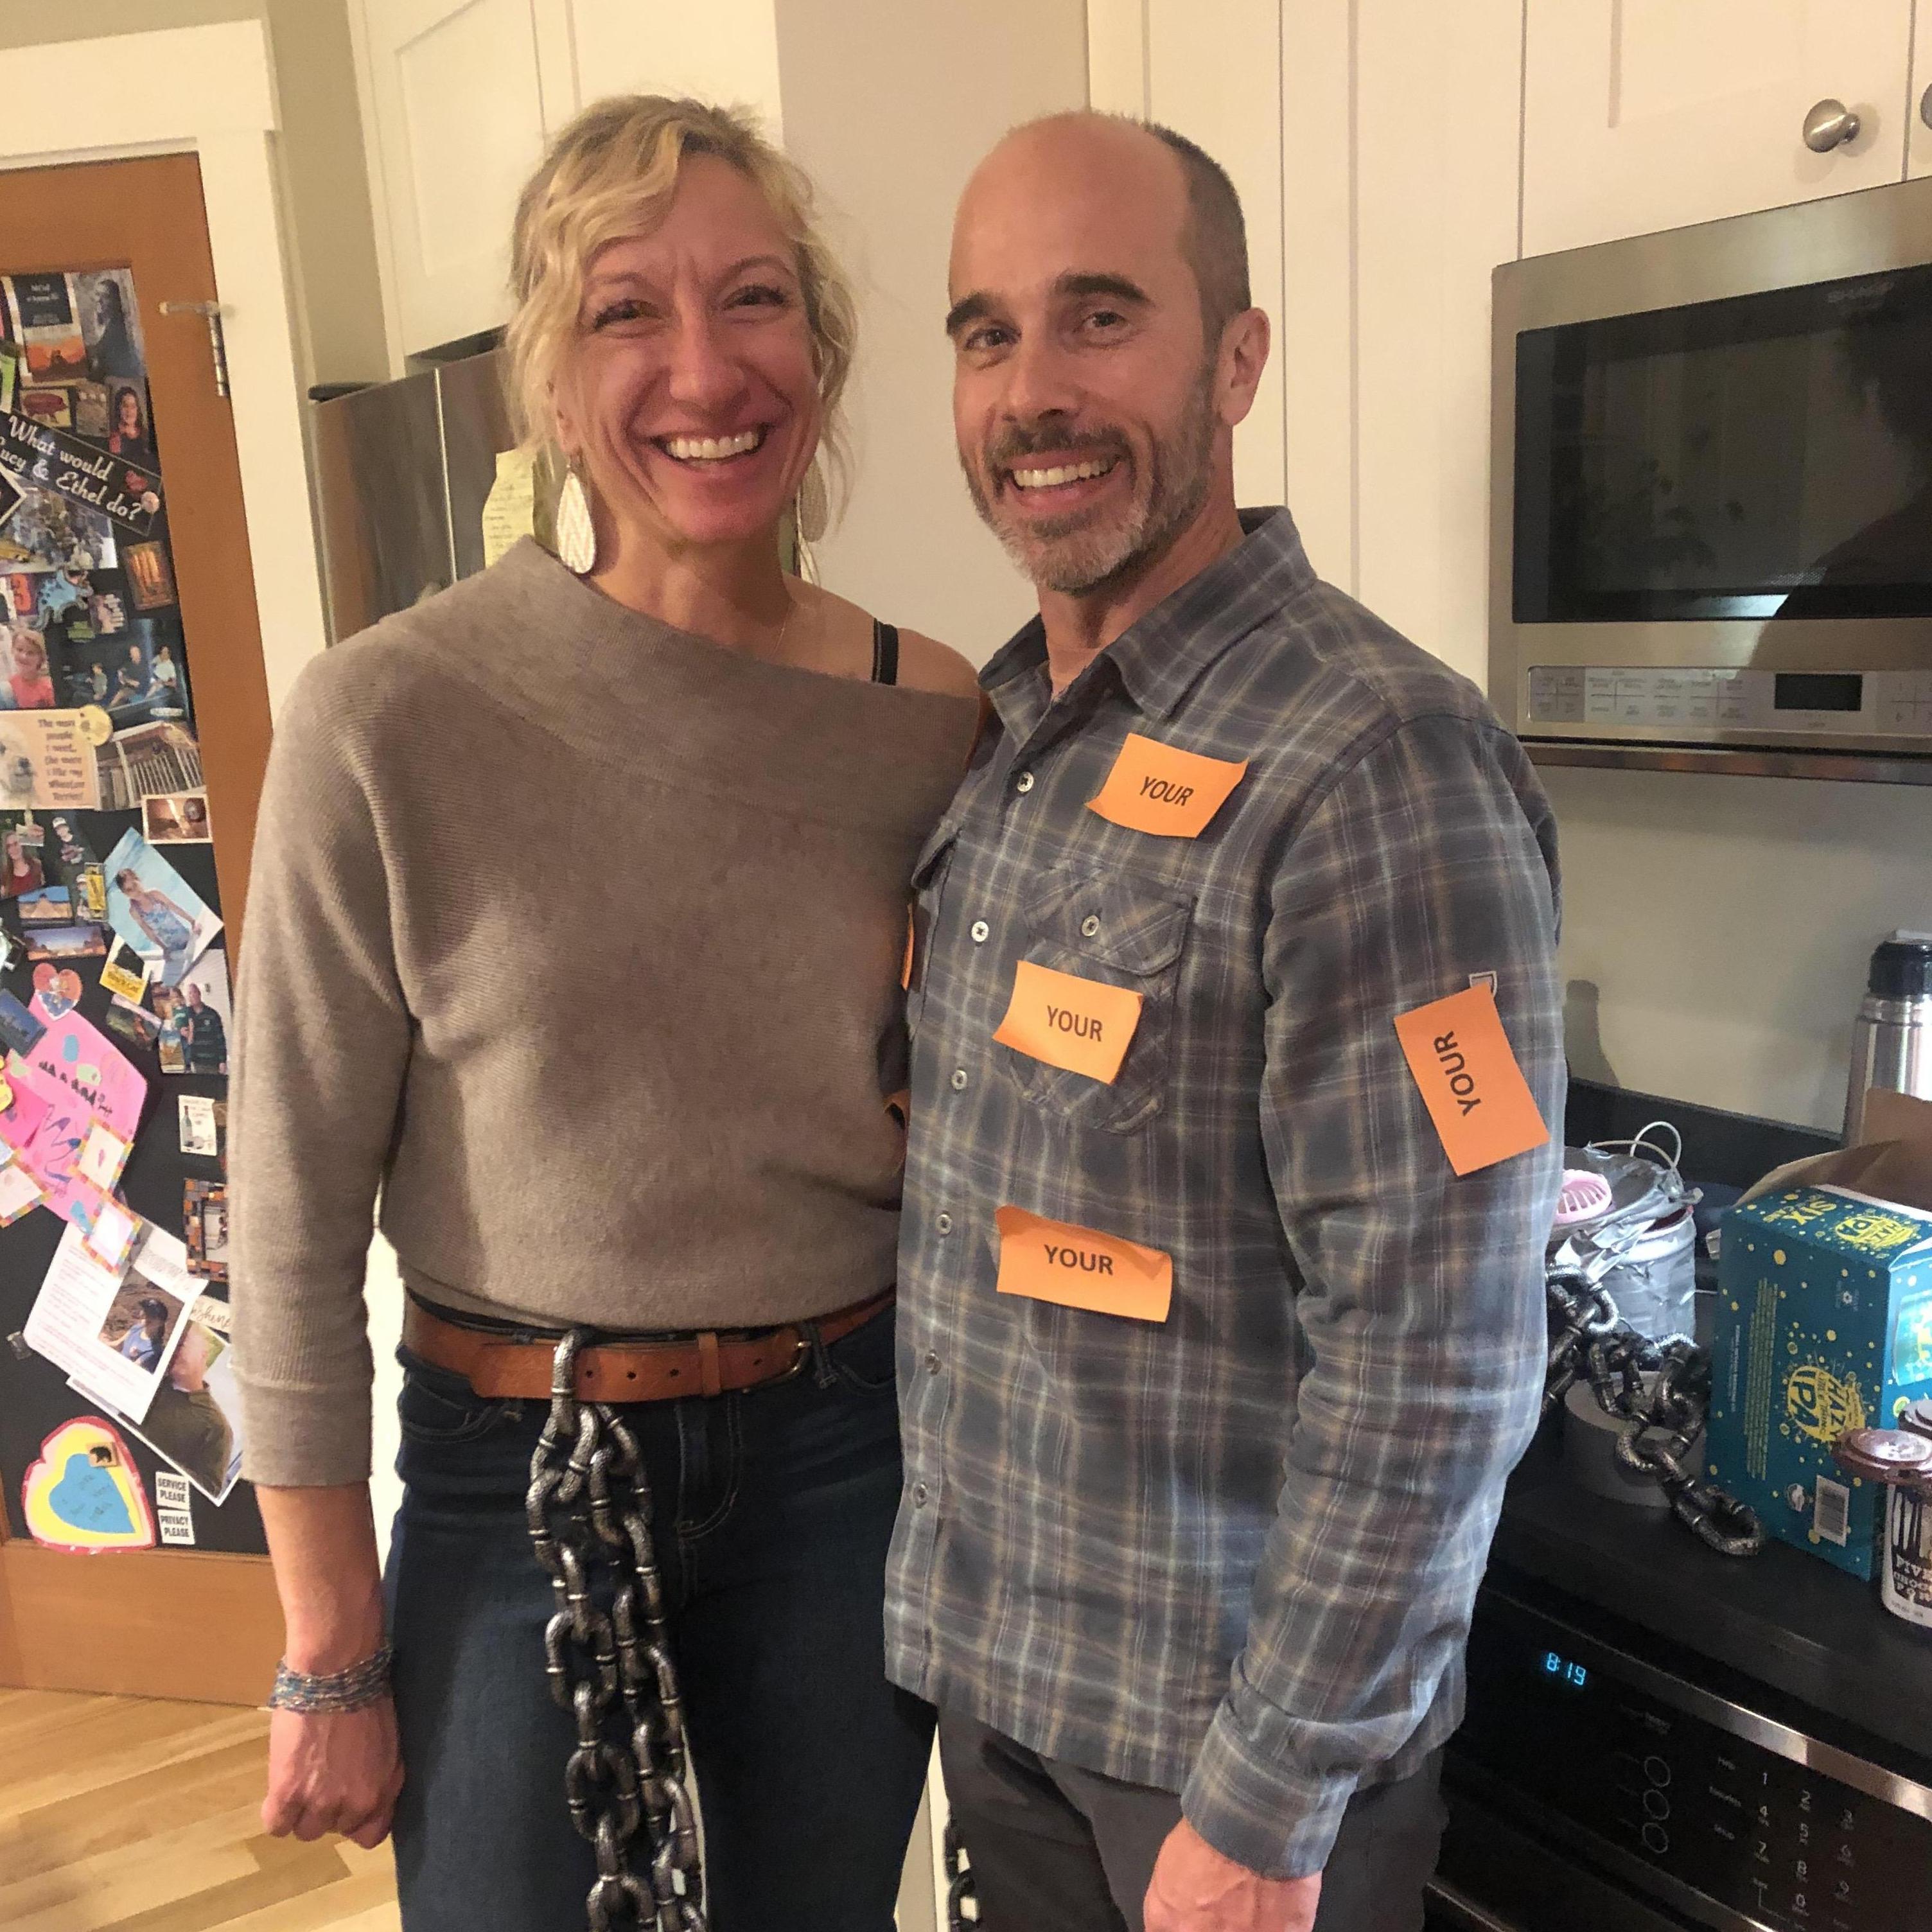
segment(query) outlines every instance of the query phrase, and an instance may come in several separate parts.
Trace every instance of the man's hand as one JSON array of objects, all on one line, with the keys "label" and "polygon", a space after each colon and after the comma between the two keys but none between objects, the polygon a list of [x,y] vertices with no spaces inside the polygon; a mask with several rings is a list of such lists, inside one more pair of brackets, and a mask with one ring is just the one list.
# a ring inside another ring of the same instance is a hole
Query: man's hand
[{"label": "man's hand", "polygon": [[368,1850],[386,1837],[403,1780],[393,1706],[387,1697],[353,1713],[308,1714],[276,1709],[271,1718],[268,1790],[261,1813],[268,1833],[311,1840],[334,1831]]},{"label": "man's hand", "polygon": [[1228,1858],[1210,1846],[1184,1819],[1170,1833],[1159,1855],[1144,1903],[1144,1932],[1312,1932],[1322,1883],[1319,1873],[1300,1879],[1269,1880]]}]

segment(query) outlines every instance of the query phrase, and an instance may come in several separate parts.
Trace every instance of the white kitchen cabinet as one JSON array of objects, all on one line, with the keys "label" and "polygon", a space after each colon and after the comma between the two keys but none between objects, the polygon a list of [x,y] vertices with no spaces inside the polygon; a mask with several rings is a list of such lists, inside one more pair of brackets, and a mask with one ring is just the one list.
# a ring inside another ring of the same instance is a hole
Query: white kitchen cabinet
[{"label": "white kitchen cabinet", "polygon": [[[1868,188],[1904,177],[1913,0],[1527,0],[1523,144],[1523,253],[1534,255]],[[1806,145],[1805,121],[1816,106],[1840,103],[1858,120],[1857,134],[1821,154]]]},{"label": "white kitchen cabinet", "polygon": [[1908,175],[1915,178],[1932,174],[1932,124],[1928,124],[1927,109],[1932,105],[1932,0],[1916,0],[1916,23],[1913,40],[1913,62],[1904,110],[1906,124]]},{"label": "white kitchen cabinet", "polygon": [[508,240],[516,195],[543,148],[548,105],[554,114],[568,92],[567,51],[538,28],[555,25],[550,0],[363,0],[357,10],[367,148],[384,265],[393,358],[502,323],[508,314]]}]

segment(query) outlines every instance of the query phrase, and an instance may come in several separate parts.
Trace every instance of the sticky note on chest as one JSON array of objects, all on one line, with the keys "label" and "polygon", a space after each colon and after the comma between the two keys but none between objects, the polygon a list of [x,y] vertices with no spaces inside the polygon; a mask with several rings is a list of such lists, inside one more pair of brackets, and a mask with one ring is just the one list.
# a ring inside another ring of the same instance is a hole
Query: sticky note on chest
[{"label": "sticky note on chest", "polygon": [[1190,838],[1198,836],[1246,775],[1247,762],[1219,760],[1184,751],[1133,733],[1129,734],[1099,794],[1089,802],[1089,809],[1115,824],[1154,835]]},{"label": "sticky note on chest", "polygon": [[1402,1051],[1450,1161],[1458,1176],[1474,1172],[1546,1144],[1550,1135],[1508,1040],[1490,989],[1481,983],[1396,1016],[1394,1024]]},{"label": "sticky note on chest", "polygon": [[1012,1206],[1003,1206],[995,1212],[1000,1243],[997,1292],[1096,1312],[1160,1323],[1166,1320],[1172,1299],[1172,1264],[1168,1255],[1093,1229],[1052,1221]]},{"label": "sticky note on chest", "polygon": [[997,1041],[1039,1060],[1110,1084],[1114,1081],[1138,1023],[1143,996],[1137,992],[1104,984],[1022,961],[1016,965],[1014,988],[1007,1011],[993,1036]]}]

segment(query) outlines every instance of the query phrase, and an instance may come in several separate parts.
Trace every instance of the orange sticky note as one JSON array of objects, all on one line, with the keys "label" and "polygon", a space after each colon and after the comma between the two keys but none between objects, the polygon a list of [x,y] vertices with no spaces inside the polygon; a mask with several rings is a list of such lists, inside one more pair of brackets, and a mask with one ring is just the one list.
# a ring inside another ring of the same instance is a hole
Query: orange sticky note
[{"label": "orange sticky note", "polygon": [[1404,1054],[1454,1170],[1460,1176],[1480,1170],[1544,1144],[1550,1136],[1507,1038],[1490,987],[1481,984],[1397,1016],[1394,1022]]},{"label": "orange sticky note", "polygon": [[1089,808],[1111,821],[1136,830],[1162,836],[1191,838],[1199,836],[1246,773],[1247,761],[1226,761],[1188,752],[1130,733],[1099,794],[1089,802]]},{"label": "orange sticky note", "polygon": [[906,938],[902,962],[901,984],[903,990],[909,991],[910,987],[916,944],[915,914],[910,904],[908,908]]},{"label": "orange sticky note", "polygon": [[1021,961],[1016,966],[1014,988],[1007,1011],[993,1036],[996,1040],[1032,1058],[1109,1084],[1114,1081],[1138,1024],[1144,997],[1140,993]]},{"label": "orange sticky note", "polygon": [[1172,1266],[1168,1255],[1089,1228],[1048,1220],[1011,1205],[998,1208],[994,1216],[1000,1238],[997,1292],[1158,1324],[1167,1319],[1172,1298]]}]

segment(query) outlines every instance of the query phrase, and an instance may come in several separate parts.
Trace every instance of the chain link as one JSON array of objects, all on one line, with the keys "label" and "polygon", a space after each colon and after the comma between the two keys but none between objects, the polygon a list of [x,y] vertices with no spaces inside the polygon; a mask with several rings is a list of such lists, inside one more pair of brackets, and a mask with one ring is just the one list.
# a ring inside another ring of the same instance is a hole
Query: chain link
[{"label": "chain link", "polygon": [[1709,1352],[1682,1336],[1659,1345],[1622,1322],[1612,1295],[1588,1271],[1552,1269],[1546,1277],[1550,1336],[1544,1410],[1546,1417],[1563,1402],[1574,1384],[1586,1378],[1600,1408],[1622,1424],[1615,1454],[1623,1468],[1656,1481],[1676,1516],[1711,1549],[1729,1556],[1753,1556],[1764,1547],[1767,1534],[1754,1510],[1685,1467],[1683,1459],[1706,1426],[1711,1384]]},{"label": "chain link", "polygon": [[[681,1696],[673,1659],[652,1531],[652,1497],[636,1436],[616,1406],[575,1399],[574,1362],[591,1331],[577,1328],[560,1340],[555,1357],[550,1412],[532,1462],[526,1511],[536,1557],[550,1579],[556,1606],[544,1632],[545,1666],[553,1698],[574,1718],[577,1740],[565,1768],[565,1796],[574,1826],[595,1848],[598,1874],[586,1900],[590,1932],[706,1932],[703,1885]],[[642,1852],[649,1875],[635,1870],[633,1855]]]},{"label": "chain link", "polygon": [[980,1924],[978,1906],[970,1864],[956,1823],[949,1818],[944,1834],[944,1846],[947,1883],[946,1904],[948,1932],[970,1932]]}]

